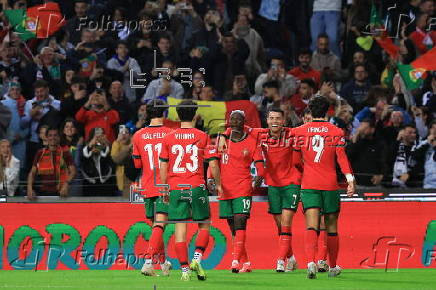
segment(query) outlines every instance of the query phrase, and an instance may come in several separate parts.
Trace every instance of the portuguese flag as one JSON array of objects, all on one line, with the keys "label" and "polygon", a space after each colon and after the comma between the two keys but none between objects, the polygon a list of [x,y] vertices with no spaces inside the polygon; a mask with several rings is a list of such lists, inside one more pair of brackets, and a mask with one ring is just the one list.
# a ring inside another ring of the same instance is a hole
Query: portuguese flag
[{"label": "portuguese flag", "polygon": [[34,38],[47,38],[61,28],[65,23],[65,19],[61,12],[58,3],[50,2],[43,5],[34,6],[27,9],[5,10],[4,12],[14,30],[23,41]]},{"label": "portuguese flag", "polygon": [[[235,101],[205,101],[195,100],[196,103],[201,106],[197,110],[197,114],[201,115],[201,116],[204,121],[205,128],[209,134],[213,134],[220,133],[225,131],[226,122],[229,118],[231,111],[236,110],[243,110],[245,113],[246,121],[246,125],[253,128],[257,128],[261,127],[261,124],[258,111],[255,104],[247,100]],[[179,121],[175,107],[169,107],[168,119],[174,121]],[[179,99],[168,97],[166,102],[170,105],[177,105],[182,101]],[[166,126],[175,127],[173,122],[166,122]]]},{"label": "portuguese flag", "polygon": [[411,64],[414,68],[419,69],[417,68],[423,69],[427,71],[436,71],[436,46],[424,54],[419,57],[414,61]]},{"label": "portuguese flag", "polygon": [[426,77],[426,70],[422,68],[415,68],[411,65],[409,64],[407,65],[398,63],[397,65],[399,73],[403,80],[407,89],[411,90],[419,88],[423,85],[424,80]]}]

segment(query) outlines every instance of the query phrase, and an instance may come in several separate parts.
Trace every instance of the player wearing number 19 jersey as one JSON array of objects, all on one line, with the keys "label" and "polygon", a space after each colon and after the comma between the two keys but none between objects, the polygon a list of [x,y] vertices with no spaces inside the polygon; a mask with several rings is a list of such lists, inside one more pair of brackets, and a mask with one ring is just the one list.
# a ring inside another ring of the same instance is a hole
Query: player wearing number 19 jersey
[{"label": "player wearing number 19 jersey", "polygon": [[308,279],[316,278],[317,268],[315,262],[315,255],[317,243],[317,234],[319,230],[319,215],[321,210],[324,215],[327,231],[327,245],[330,265],[329,276],[333,277],[339,275],[341,271],[340,267],[336,265],[339,245],[337,230],[337,223],[340,207],[340,200],[336,172],[336,164],[338,163],[342,172],[346,176],[348,184],[347,193],[350,197],[354,194],[355,188],[354,177],[345,152],[345,143],[344,132],[339,128],[328,122],[326,117],[330,102],[324,97],[317,97],[310,100],[309,107],[314,120],[294,129],[294,138],[295,162],[302,158],[304,166],[301,188],[301,197],[306,218],[305,249],[308,262]]},{"label": "player wearing number 19 jersey", "polygon": [[[162,148],[162,139],[172,130],[163,126],[163,115],[165,111],[164,102],[160,100],[156,100],[153,104],[149,104],[146,109],[147,117],[151,119],[150,125],[137,131],[134,135],[132,140],[133,148],[133,159],[136,168],[142,169],[142,174],[139,182],[141,191],[144,196],[145,202],[146,217],[153,222],[153,226],[152,233],[149,240],[148,247],[145,258],[145,262],[140,272],[147,276],[156,276],[153,266],[153,259],[158,255],[161,266],[164,276],[169,275],[171,264],[165,260],[165,255],[163,239],[163,235],[165,224],[161,221],[167,221],[168,205],[164,203],[160,192],[161,188],[155,186],[161,183],[159,173],[159,154]],[[155,106],[160,104],[162,107]]]},{"label": "player wearing number 19 jersey", "polygon": [[[201,257],[209,242],[210,212],[208,194],[205,184],[203,162],[208,161],[218,190],[221,191],[218,163],[217,159],[208,157],[210,140],[209,135],[192,127],[192,121],[197,110],[196,103],[190,100],[180,102],[177,112],[182,126],[164,137],[162,151],[160,155],[161,167],[160,173],[162,183],[169,185],[169,221],[183,221],[175,224],[175,248],[177,256],[182,268],[182,281],[190,281],[190,269],[196,272],[199,280],[205,280],[206,276],[201,266]],[[198,222],[199,231],[196,240],[196,247],[194,258],[189,267],[186,239],[187,221],[191,219]]]},{"label": "player wearing number 19 jersey", "polygon": [[250,265],[245,245],[246,235],[246,226],[250,213],[253,189],[252,184],[252,177],[250,171],[250,166],[254,161],[257,171],[257,175],[255,179],[255,186],[260,185],[264,171],[264,162],[260,147],[257,143],[256,135],[244,131],[245,115],[243,111],[236,110],[230,114],[230,121],[231,131],[227,143],[227,150],[221,154],[220,168],[223,190],[223,194],[219,196],[219,204],[220,218],[227,219],[233,238],[233,259],[231,268],[233,273],[237,273],[240,271],[239,263],[243,258],[244,262],[243,269],[250,269]]}]

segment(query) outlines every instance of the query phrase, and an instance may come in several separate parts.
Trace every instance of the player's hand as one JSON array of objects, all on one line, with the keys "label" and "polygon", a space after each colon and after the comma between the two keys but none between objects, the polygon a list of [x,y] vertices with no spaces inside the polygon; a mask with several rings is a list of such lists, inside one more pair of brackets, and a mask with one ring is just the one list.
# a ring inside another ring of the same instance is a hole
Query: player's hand
[{"label": "player's hand", "polygon": [[217,148],[219,153],[223,153],[223,152],[227,151],[227,145],[226,141],[224,137],[220,135],[218,138],[218,148]]},{"label": "player's hand", "polygon": [[256,176],[254,179],[254,188],[257,188],[261,186],[263,181],[263,177],[261,176]]},{"label": "player's hand", "polygon": [[373,185],[379,185],[381,182],[383,178],[383,175],[381,174],[379,175],[374,175],[371,179],[371,183],[372,181]]},{"label": "player's hand", "polygon": [[402,174],[399,178],[403,183],[404,181],[404,183],[408,181],[409,177],[410,177],[408,173],[404,173],[406,174]]},{"label": "player's hand", "polygon": [[352,182],[348,182],[347,193],[347,197],[351,197],[355,194],[356,188],[356,182],[354,179]]},{"label": "player's hand", "polygon": [[218,198],[221,198],[223,195],[223,189],[221,184],[217,185],[215,187],[217,194]]}]

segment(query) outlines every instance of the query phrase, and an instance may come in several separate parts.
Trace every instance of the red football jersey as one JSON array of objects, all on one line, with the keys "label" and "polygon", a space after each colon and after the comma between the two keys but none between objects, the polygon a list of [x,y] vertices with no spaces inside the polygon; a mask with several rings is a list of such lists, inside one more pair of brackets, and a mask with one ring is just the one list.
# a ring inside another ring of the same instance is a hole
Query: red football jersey
[{"label": "red football jersey", "polygon": [[[251,165],[254,161],[257,169],[260,170],[258,163],[261,162],[263,168],[263,158],[261,149],[256,139],[256,134],[252,134],[252,129],[248,129],[249,133],[244,139],[238,142],[234,142],[229,139],[227,141],[227,151],[219,155],[221,160],[220,164],[221,182],[223,190],[222,200],[231,199],[246,196],[251,196],[253,191],[252,184]],[[259,175],[264,174],[261,171]]]},{"label": "red football jersey", "polygon": [[345,139],[343,130],[328,122],[324,121],[313,121],[293,129],[295,141],[294,148],[296,150],[295,157],[303,159],[304,166],[301,189],[328,190],[337,190],[339,187],[337,182],[336,165],[338,163],[343,174],[353,173],[352,172],[348,159],[345,152]]},{"label": "red football jersey", "polygon": [[162,151],[160,155],[160,160],[168,162],[168,178],[167,182],[170,186],[170,190],[178,190],[186,187],[185,185],[189,185],[194,188],[205,184],[204,173],[204,162],[208,161],[209,157],[207,148],[210,143],[210,138],[206,133],[194,128],[178,128],[166,136],[163,141]]},{"label": "red football jersey", "polygon": [[[159,155],[162,150],[162,143],[165,136],[173,130],[163,126],[150,126],[141,129],[136,132],[132,138],[133,150],[133,157],[136,168],[142,168],[142,176],[138,185],[142,194],[147,198],[162,195],[158,192],[164,188],[155,187],[155,184],[160,184],[159,161]],[[156,169],[156,173],[154,173],[154,169]]]},{"label": "red football jersey", "polygon": [[[300,185],[301,183],[302,171],[302,164],[296,164],[296,166],[292,166],[292,160],[293,152],[292,148],[293,140],[293,132],[291,128],[284,128],[278,140],[269,135],[269,129],[265,128],[253,128],[245,127],[244,130],[254,136],[258,145],[261,145],[261,147],[265,161],[265,172],[264,176],[266,185],[281,187],[282,186],[287,186],[291,184]],[[227,129],[224,134],[229,136],[231,130]]]}]

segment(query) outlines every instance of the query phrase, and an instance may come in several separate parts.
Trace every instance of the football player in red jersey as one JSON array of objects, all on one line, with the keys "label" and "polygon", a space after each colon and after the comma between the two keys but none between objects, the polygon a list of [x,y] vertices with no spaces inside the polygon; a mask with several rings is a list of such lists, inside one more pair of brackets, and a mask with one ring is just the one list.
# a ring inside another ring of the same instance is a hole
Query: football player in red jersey
[{"label": "football player in red jersey", "polygon": [[351,197],[355,191],[355,180],[344,148],[346,143],[343,131],[327,121],[327,114],[329,107],[329,101],[324,97],[314,97],[309,103],[309,107],[313,120],[299,127],[294,129],[294,143],[295,157],[292,162],[298,162],[301,158],[304,164],[301,188],[301,196],[306,220],[305,249],[308,262],[307,278],[312,279],[316,278],[317,267],[315,260],[319,227],[319,220],[320,210],[324,214],[327,233],[327,247],[330,267],[329,272],[329,277],[335,277],[341,273],[341,269],[336,263],[339,246],[337,223],[340,209],[340,196],[336,173],[336,164],[338,163],[348,182],[347,195]]},{"label": "football player in red jersey", "polygon": [[[193,120],[197,110],[197,104],[191,100],[186,100],[181,102],[177,108],[177,113],[181,122],[181,127],[166,135],[163,140],[162,151],[159,158],[161,162],[160,173],[162,184],[169,184],[169,202],[168,217],[170,221],[176,221],[175,230],[175,250],[182,269],[181,281],[190,281],[190,270],[196,271],[198,280],[206,280],[206,275],[201,265],[201,258],[209,242],[210,212],[208,193],[205,184],[203,162],[208,161],[216,184],[217,192],[222,193],[219,167],[217,158],[209,155],[208,146],[211,140],[207,134],[193,127]],[[198,232],[196,240],[196,248],[192,262],[188,266],[188,250],[186,242],[187,220],[192,220],[198,223]]]},{"label": "football player in red jersey", "polygon": [[251,172],[251,164],[254,162],[257,172],[254,182],[254,187],[260,186],[264,172],[264,162],[260,147],[257,142],[255,135],[248,133],[244,130],[245,114],[242,110],[231,111],[229,124],[231,128],[230,135],[227,142],[227,150],[221,154],[220,168],[223,193],[219,196],[220,218],[227,219],[228,224],[232,233],[233,241],[233,259],[231,267],[233,273],[238,273],[240,270],[240,261],[244,259],[243,272],[251,272],[250,265],[245,245],[247,221],[249,217],[252,203],[253,182]]},{"label": "football player in red jersey", "polygon": [[163,235],[165,223],[161,223],[167,221],[168,205],[163,202],[162,194],[156,185],[161,183],[159,173],[159,154],[162,148],[162,142],[165,135],[172,131],[163,125],[163,117],[166,109],[164,101],[156,100],[152,103],[148,104],[146,108],[147,118],[151,119],[149,126],[138,130],[134,135],[132,140],[133,146],[133,157],[135,168],[142,168],[142,175],[140,179],[140,188],[144,196],[146,213],[146,217],[153,222],[152,233],[149,240],[148,247],[145,257],[145,262],[140,272],[147,276],[156,276],[153,265],[153,259],[158,255],[162,271],[164,276],[168,276],[171,268],[171,263],[165,259],[165,253],[163,239]]}]

